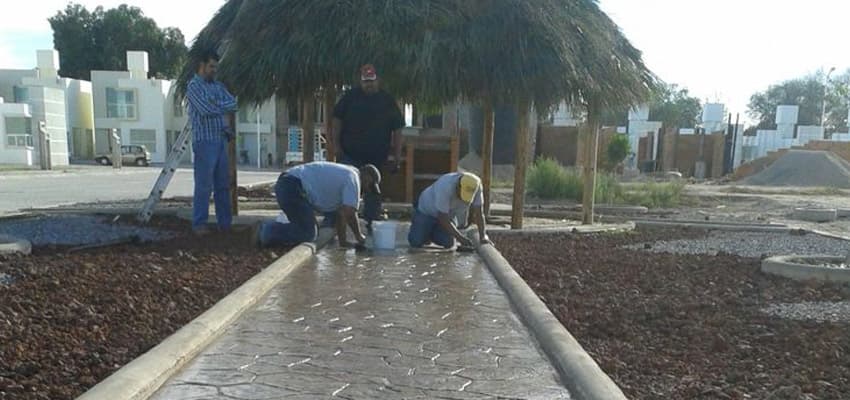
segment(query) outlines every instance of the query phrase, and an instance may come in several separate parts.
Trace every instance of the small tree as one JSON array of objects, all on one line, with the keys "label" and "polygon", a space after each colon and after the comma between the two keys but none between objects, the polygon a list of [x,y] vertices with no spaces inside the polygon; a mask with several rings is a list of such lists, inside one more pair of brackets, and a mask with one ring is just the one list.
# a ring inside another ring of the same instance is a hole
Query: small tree
[{"label": "small tree", "polygon": [[612,139],[608,145],[607,150],[608,169],[613,170],[622,162],[625,160],[630,151],[630,144],[627,136],[618,134]]}]

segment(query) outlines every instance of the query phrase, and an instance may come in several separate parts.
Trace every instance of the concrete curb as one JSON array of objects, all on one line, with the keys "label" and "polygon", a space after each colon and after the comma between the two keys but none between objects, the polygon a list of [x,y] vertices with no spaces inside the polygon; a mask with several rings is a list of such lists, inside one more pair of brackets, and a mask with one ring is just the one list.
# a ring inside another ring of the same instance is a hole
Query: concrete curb
[{"label": "concrete curb", "polygon": [[526,229],[514,230],[507,228],[488,228],[488,232],[503,235],[543,234],[548,233],[592,234],[597,233],[627,232],[635,230],[636,226],[634,222],[626,222],[628,223],[615,224],[581,225],[562,227],[555,226],[551,227],[534,227]]},{"label": "concrete curb", "polygon": [[768,258],[762,261],[761,268],[762,272],[779,276],[799,281],[807,281],[811,280],[829,282],[850,283],[850,269],[830,268],[799,263],[793,261],[802,258],[823,260],[830,263],[842,263],[846,261],[846,257],[838,256],[805,256],[792,255],[788,256],[780,256]]},{"label": "concrete curb", "polygon": [[17,253],[27,255],[31,254],[32,250],[32,244],[27,240],[8,235],[0,235],[0,254],[15,254]]},{"label": "concrete curb", "polygon": [[559,321],[493,245],[482,245],[477,248],[479,254],[504,290],[519,313],[531,329],[537,339],[559,372],[565,385],[570,391],[572,398],[579,400],[626,400],[625,395],[613,381],[596,363]]},{"label": "concrete curb", "polygon": [[161,385],[229,327],[241,314],[250,309],[276,285],[292,272],[313,257],[316,251],[331,240],[333,233],[329,230],[322,230],[316,244],[303,244],[295,247],[217,303],[211,308],[167,338],[149,351],[135,359],[83,394],[76,400],[139,400],[149,398]]},{"label": "concrete curb", "polygon": [[809,222],[823,223],[824,222],[834,222],[838,217],[838,211],[834,209],[806,208],[795,208],[793,214],[793,219]]},{"label": "concrete curb", "polygon": [[793,229],[784,225],[761,225],[745,224],[723,223],[713,223],[707,222],[703,223],[697,222],[673,221],[665,221],[635,220],[636,227],[674,226],[702,229],[706,229],[728,231],[767,232],[789,232]]},{"label": "concrete curb", "polygon": [[243,188],[247,190],[250,190],[260,186],[273,185],[278,181],[275,178],[274,180],[270,180],[257,182],[249,184],[241,185],[238,186],[242,188]]}]

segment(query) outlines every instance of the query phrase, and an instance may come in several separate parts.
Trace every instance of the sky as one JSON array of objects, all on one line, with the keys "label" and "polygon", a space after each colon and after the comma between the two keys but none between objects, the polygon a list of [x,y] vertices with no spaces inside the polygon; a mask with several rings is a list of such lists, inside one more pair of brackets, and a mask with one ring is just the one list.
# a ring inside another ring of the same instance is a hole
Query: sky
[{"label": "sky", "polygon": [[[726,103],[729,112],[738,113],[745,119],[746,105],[751,95],[779,82],[834,67],[840,72],[850,68],[850,54],[846,41],[850,34],[850,1],[836,0],[781,1],[771,0],[599,0],[600,7],[619,25],[626,36],[643,54],[648,67],[665,81],[688,88],[691,94],[705,101]],[[52,48],[52,33],[46,19],[67,5],[66,0],[29,0],[15,3],[15,12],[0,12],[0,68],[33,68],[35,63],[35,49]],[[77,2],[91,8],[100,5],[108,8],[123,3],[138,6],[161,26],[175,26],[180,28],[188,40],[192,40],[224,1],[195,2],[171,0],[81,0]],[[0,0],[0,7],[7,9],[12,0]]]}]

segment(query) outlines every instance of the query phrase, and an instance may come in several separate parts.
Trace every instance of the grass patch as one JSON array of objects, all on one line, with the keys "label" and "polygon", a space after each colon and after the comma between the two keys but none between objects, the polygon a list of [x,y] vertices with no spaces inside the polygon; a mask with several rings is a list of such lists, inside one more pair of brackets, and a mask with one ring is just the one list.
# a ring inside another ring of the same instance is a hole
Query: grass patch
[{"label": "grass patch", "polygon": [[513,181],[501,180],[497,181],[492,181],[491,184],[491,188],[496,189],[509,189],[513,188]]},{"label": "grass patch", "polygon": [[669,208],[678,206],[680,204],[685,184],[684,182],[648,182],[642,184],[635,189],[625,192],[622,198],[624,203],[643,206],[649,208]]},{"label": "grass patch", "polygon": [[[661,183],[651,182],[626,187],[620,183],[614,175],[599,172],[595,188],[595,202],[601,204],[621,204],[640,205],[651,208],[678,206],[681,200],[681,196],[685,186],[685,182],[665,182]],[[530,194],[538,198],[550,200],[572,200],[578,202],[582,201],[584,186],[581,172],[575,169],[565,168],[556,161],[551,159],[538,159],[530,169],[527,178],[527,189]]]}]

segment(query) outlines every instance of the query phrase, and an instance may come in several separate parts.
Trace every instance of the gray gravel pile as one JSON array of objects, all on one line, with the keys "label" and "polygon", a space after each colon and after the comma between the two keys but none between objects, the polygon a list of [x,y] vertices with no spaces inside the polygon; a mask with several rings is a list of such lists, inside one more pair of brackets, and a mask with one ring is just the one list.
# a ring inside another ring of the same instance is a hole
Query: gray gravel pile
[{"label": "gray gravel pile", "polygon": [[136,236],[142,241],[164,240],[172,236],[169,234],[155,229],[110,222],[112,217],[90,216],[64,215],[60,216],[49,216],[5,221],[0,223],[0,234],[5,234],[29,240],[34,246],[57,245],[76,246],[101,243]]},{"label": "gray gravel pile", "polygon": [[774,304],[762,309],[765,313],[782,318],[796,320],[813,320],[819,322],[850,322],[850,302],[845,301],[843,302],[818,302],[786,303]]},{"label": "gray gravel pile", "polygon": [[666,253],[692,255],[716,255],[720,253],[734,254],[745,257],[758,258],[765,256],[788,255],[831,255],[842,256],[850,253],[850,243],[837,239],[828,238],[813,234],[800,236],[786,233],[768,232],[742,232],[712,231],[707,237],[696,239],[686,239],[640,244],[625,246],[630,249],[643,249],[656,253]]},{"label": "gray gravel pile", "polygon": [[825,187],[850,188],[850,164],[830,151],[791,150],[771,164],[768,168],[755,175],[749,177],[744,182],[750,185],[778,186]]}]

